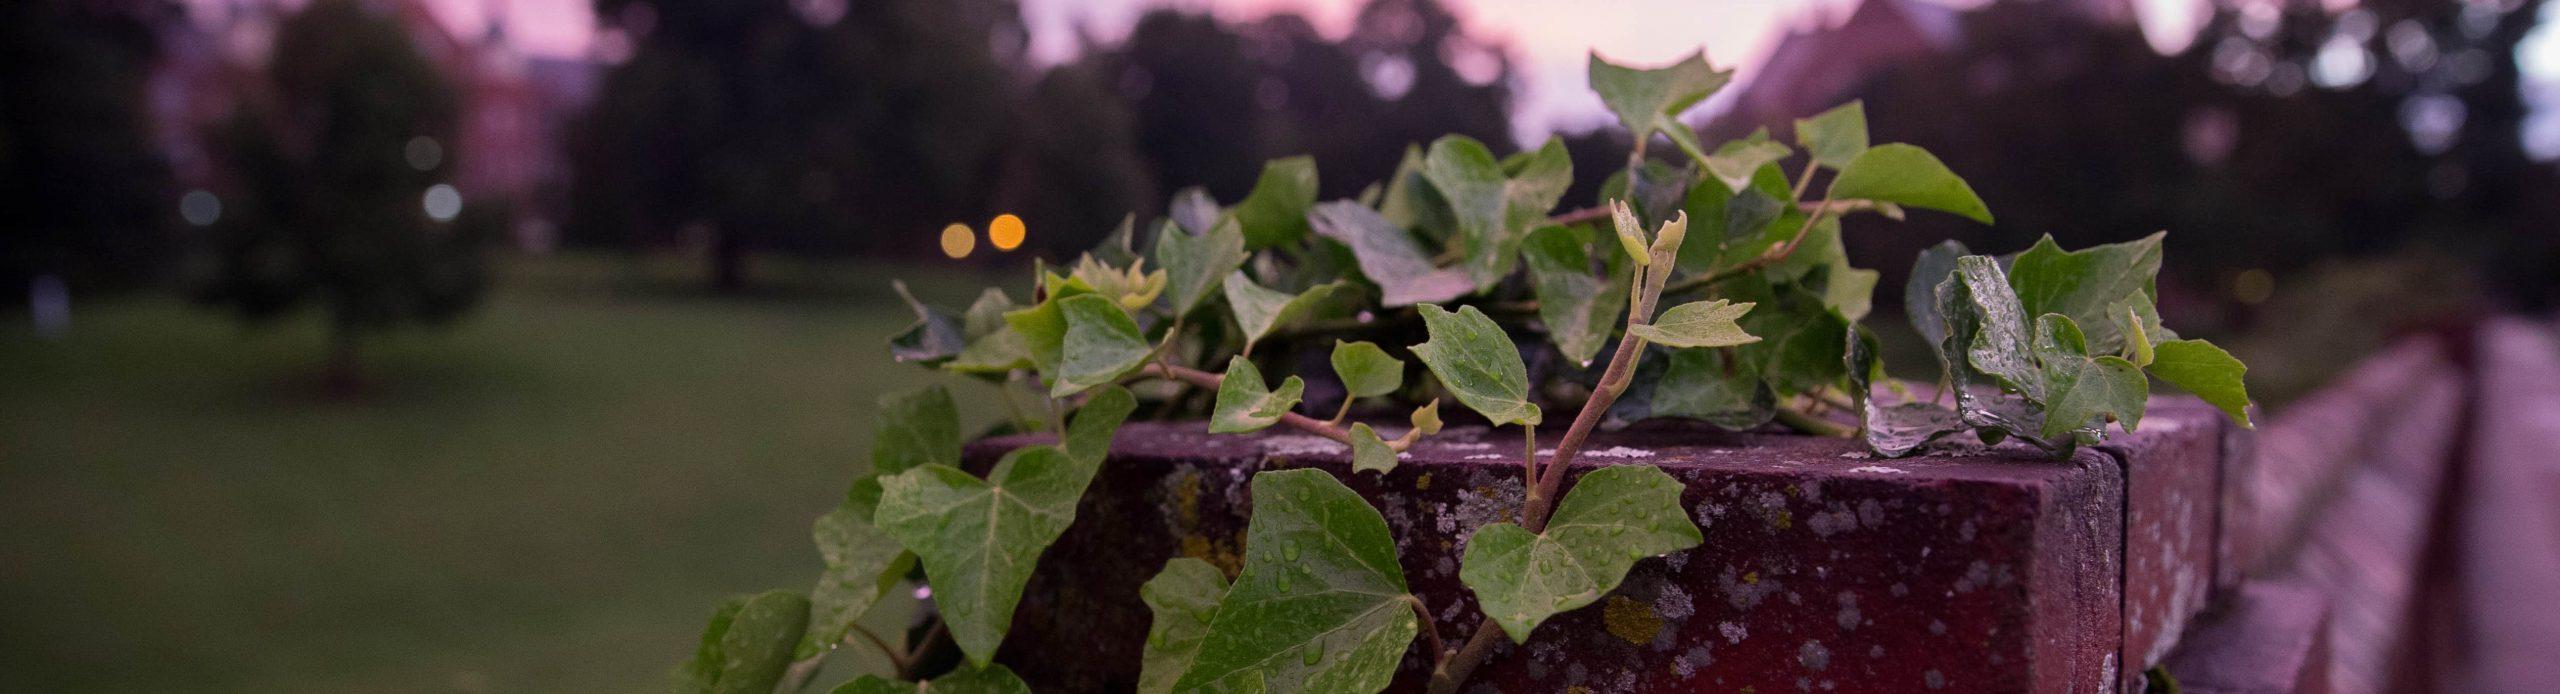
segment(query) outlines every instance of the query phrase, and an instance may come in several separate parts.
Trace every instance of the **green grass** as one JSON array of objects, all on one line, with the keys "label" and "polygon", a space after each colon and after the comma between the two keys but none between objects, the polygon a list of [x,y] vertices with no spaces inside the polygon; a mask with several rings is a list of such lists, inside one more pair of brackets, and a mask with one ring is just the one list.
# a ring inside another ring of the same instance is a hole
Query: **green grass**
[{"label": "green grass", "polygon": [[[64,339],[39,340],[16,318],[0,329],[0,587],[0,691],[657,691],[721,595],[778,587],[806,589],[819,567],[806,530],[863,467],[874,396],[938,380],[924,370],[889,362],[881,344],[911,320],[883,280],[914,268],[810,267],[765,270],[790,290],[728,299],[693,292],[690,280],[596,257],[509,262],[490,302],[449,330],[400,332],[371,341],[366,356],[374,391],[354,402],[313,395],[324,340],[315,319],[246,330],[223,315],[152,297],[81,305]],[[959,307],[983,279],[952,272],[917,287],[926,296]]]}]

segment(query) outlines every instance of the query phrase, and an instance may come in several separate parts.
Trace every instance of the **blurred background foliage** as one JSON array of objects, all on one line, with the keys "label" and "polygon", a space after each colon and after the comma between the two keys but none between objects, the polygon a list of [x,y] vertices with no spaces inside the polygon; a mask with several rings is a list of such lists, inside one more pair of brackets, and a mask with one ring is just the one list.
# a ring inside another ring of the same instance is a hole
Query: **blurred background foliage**
[{"label": "blurred background foliage", "polygon": [[[0,316],[0,506],[14,510],[0,555],[0,690],[585,691],[654,688],[720,594],[802,580],[816,565],[803,534],[861,463],[872,395],[928,379],[876,351],[911,319],[885,280],[903,276],[926,301],[957,307],[992,283],[1021,291],[1031,257],[1070,262],[1130,216],[1151,220],[1185,187],[1237,201],[1271,157],[1314,155],[1323,199],[1351,197],[1392,171],[1410,146],[1455,132],[1516,152],[1534,67],[1514,40],[1469,23],[1489,10],[1435,0],[1343,0],[1338,29],[1294,11],[1208,12],[1200,3],[1132,12],[1122,32],[1075,36],[1064,60],[1034,56],[1030,7],[1007,0],[595,0],[592,51],[572,58],[522,52],[504,20],[467,32],[437,18],[463,7],[501,15],[513,0],[20,0],[0,4],[0,283],[12,296]],[[1748,62],[1743,82],[1691,124],[1716,140],[1863,98],[1877,139],[1922,144],[1969,178],[2001,220],[1988,228],[1924,213],[1902,226],[1848,222],[1854,263],[1884,271],[1878,309],[1890,312],[1914,252],[1948,237],[2001,253],[2049,233],[2073,247],[2171,230],[2162,310],[2182,333],[2226,339],[2252,366],[2253,389],[2278,406],[2391,336],[2491,310],[2552,308],[2560,293],[2560,207],[2550,86],[2527,83],[2528,44],[2552,30],[2543,0],[2214,0],[2191,39],[2169,51],[2131,19],[2134,2],[1849,0],[1813,4],[1764,56],[1711,55]],[[1565,204],[1590,205],[1631,144],[1614,128],[1566,130],[1578,178]],[[1006,213],[1029,221],[1025,249],[945,258],[938,231]],[[1887,335],[1901,365],[1926,365],[1913,340]]]}]

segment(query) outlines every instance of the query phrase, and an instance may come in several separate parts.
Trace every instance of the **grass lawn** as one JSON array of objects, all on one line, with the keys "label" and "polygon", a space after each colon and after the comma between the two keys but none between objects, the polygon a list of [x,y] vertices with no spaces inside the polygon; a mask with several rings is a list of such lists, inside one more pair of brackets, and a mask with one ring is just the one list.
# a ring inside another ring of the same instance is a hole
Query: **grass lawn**
[{"label": "grass lawn", "polygon": [[[0,611],[0,691],[659,691],[721,595],[779,587],[806,589],[819,567],[806,530],[865,464],[875,394],[936,381],[925,370],[889,362],[882,343],[911,320],[884,280],[916,269],[853,266],[769,269],[765,277],[797,289],[744,298],[707,297],[682,276],[594,256],[508,261],[490,302],[449,330],[389,334],[369,344],[370,397],[339,403],[312,395],[324,342],[316,319],[245,330],[225,316],[158,297],[84,303],[64,339],[38,340],[18,318],[0,328]],[[959,308],[984,280],[954,272],[918,284],[920,294]]]}]

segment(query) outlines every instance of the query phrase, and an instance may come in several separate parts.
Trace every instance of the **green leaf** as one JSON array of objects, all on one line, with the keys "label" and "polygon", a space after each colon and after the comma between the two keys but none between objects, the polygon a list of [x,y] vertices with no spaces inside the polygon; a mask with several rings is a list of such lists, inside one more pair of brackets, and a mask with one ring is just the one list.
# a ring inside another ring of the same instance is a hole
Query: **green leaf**
[{"label": "green leaf", "polygon": [[1628,326],[1629,334],[1666,346],[1679,348],[1724,347],[1753,343],[1762,339],[1744,331],[1737,321],[1756,306],[1752,303],[1735,304],[1723,299],[1686,303],[1665,311],[1653,323]]},{"label": "green leaf", "polygon": [[1615,466],[1586,473],[1565,496],[1543,533],[1534,534],[1510,522],[1485,525],[1470,538],[1461,565],[1460,578],[1476,595],[1486,614],[1500,625],[1515,643],[1524,643],[1536,626],[1555,614],[1589,605],[1617,586],[1638,559],[1696,547],[1703,537],[1680,503],[1681,485],[1660,469],[1649,466]]},{"label": "green leaf", "polygon": [[1095,293],[1090,286],[1043,271],[1042,286],[1046,296],[1042,302],[1030,307],[1005,312],[1001,315],[1008,326],[1022,337],[1024,349],[1033,366],[1045,376],[1054,379],[1061,361],[1068,325],[1060,304],[1064,299]]},{"label": "green leaf", "polygon": [[1527,371],[1516,348],[1499,326],[1474,306],[1466,306],[1453,313],[1431,303],[1419,306],[1431,339],[1411,349],[1459,400],[1495,425],[1510,424],[1534,425],[1542,421],[1539,407],[1528,401]]},{"label": "green leaf", "polygon": [[1218,568],[1199,558],[1178,557],[1168,561],[1159,573],[1139,588],[1140,598],[1151,608],[1152,620],[1142,656],[1141,676],[1137,691],[1141,694],[1169,694],[1178,678],[1190,667],[1228,589],[1228,579]]},{"label": "green leaf", "polygon": [[1441,204],[1438,200],[1436,191],[1432,191],[1422,175],[1423,157],[1421,148],[1408,143],[1395,171],[1386,181],[1386,186],[1375,210],[1397,228],[1407,229],[1425,226],[1425,217],[1437,213],[1431,209]]},{"label": "green leaf", "polygon": [[1377,345],[1366,341],[1348,342],[1337,340],[1330,357],[1331,364],[1346,390],[1346,398],[1376,397],[1390,394],[1401,388],[1405,363],[1389,355]]},{"label": "green leaf", "polygon": [[1860,199],[1951,212],[1988,225],[1993,223],[1992,215],[1975,192],[1933,155],[1918,147],[1897,143],[1876,146],[1861,153],[1840,168],[1829,189],[1827,197],[1832,200]]},{"label": "green leaf", "polygon": [[1474,283],[1464,268],[1440,268],[1432,264],[1431,256],[1409,233],[1368,208],[1345,200],[1317,205],[1310,215],[1316,233],[1350,247],[1361,273],[1382,289],[1381,305],[1387,308],[1448,301],[1475,291]]},{"label": "green leaf", "polygon": [[1346,300],[1351,289],[1349,284],[1339,281],[1315,286],[1295,295],[1268,289],[1256,284],[1242,272],[1228,274],[1224,282],[1224,292],[1234,316],[1244,335],[1248,354],[1259,340],[1279,329],[1292,326],[1309,319],[1318,318]]},{"label": "green leaf", "polygon": [[1768,422],[1775,416],[1776,396],[1759,369],[1741,362],[1730,349],[1679,349],[1670,351],[1659,378],[1650,379],[1650,416],[1697,419],[1728,430],[1746,430]]},{"label": "green leaf", "polygon": [[1176,691],[1376,692],[1386,687],[1418,629],[1393,539],[1381,515],[1353,491],[1322,470],[1302,469],[1259,473],[1254,478],[1244,567],[1220,605],[1192,666],[1172,687]]},{"label": "green leaf", "polygon": [[[1464,253],[1463,265],[1474,288],[1480,291],[1509,272],[1519,239],[1505,236],[1508,203],[1507,180],[1498,161],[1479,141],[1453,134],[1434,141],[1426,154],[1424,176],[1446,201],[1458,225],[1450,243]],[[1383,287],[1399,279],[1374,277]]]},{"label": "green leaf", "polygon": [[1756,174],[1763,166],[1783,160],[1792,154],[1792,149],[1781,143],[1766,140],[1756,141],[1737,140],[1724,144],[1713,154],[1704,157],[1702,161],[1708,172],[1732,190],[1739,192],[1749,187]]},{"label": "green leaf", "polygon": [[1852,322],[1864,319],[1872,310],[1873,291],[1882,278],[1879,271],[1850,267],[1844,257],[1830,266],[1823,287],[1823,303],[1844,319]]},{"label": "green leaf", "polygon": [[913,391],[884,394],[877,401],[878,411],[871,450],[872,475],[895,474],[923,464],[960,465],[962,438],[956,405],[947,389],[938,384]]},{"label": "green leaf", "polygon": [[1408,438],[1433,435],[1441,431],[1444,424],[1438,414],[1438,400],[1434,399],[1411,413],[1409,420],[1414,429],[1408,433]]},{"label": "green leaf", "polygon": [[733,597],[719,608],[706,629],[696,654],[679,668],[675,691],[711,694],[769,694],[788,667],[808,621],[810,604],[806,597],[794,591],[776,590],[752,596]]},{"label": "green leaf", "polygon": [[[1654,130],[1686,130],[1675,118],[1729,83],[1733,74],[1731,70],[1717,71],[1710,66],[1703,51],[1698,51],[1668,66],[1652,69],[1629,68],[1608,62],[1594,52],[1590,55],[1587,71],[1588,82],[1603,102],[1635,139],[1644,141]],[[1695,156],[1699,156],[1693,141],[1682,145]]]},{"label": "green leaf", "polygon": [[2174,386],[2196,395],[2221,410],[2234,421],[2245,427],[2255,428],[2247,413],[2249,401],[2244,382],[2246,366],[2221,348],[2203,340],[2176,340],[2157,344],[2155,360],[2148,367],[2149,373]]},{"label": "green leaf", "polygon": [[1128,390],[1114,386],[1099,392],[1078,412],[1059,446],[1020,447],[1001,458],[985,481],[949,465],[925,465],[881,480],[881,497],[873,522],[920,558],[934,588],[936,602],[955,642],[974,664],[986,665],[1002,641],[1039,554],[1073,522],[1078,501],[1108,452],[1112,435],[1136,405]]},{"label": "green leaf", "polygon": [[[2008,263],[2009,280],[2026,315],[2062,314],[2087,330],[2092,352],[2109,353],[2122,351],[2125,345],[2115,313],[2120,304],[2129,304],[2138,313],[2146,313],[2156,298],[2156,277],[2162,261],[2161,232],[2134,241],[2096,246],[2077,251],[2064,252],[2048,234]],[[2157,327],[2155,312],[2144,328]]]},{"label": "green leaf", "polygon": [[2148,382],[2140,368],[2121,358],[2110,355],[2091,357],[2084,334],[2068,317],[2051,313],[2039,316],[2034,347],[2043,370],[2046,392],[2046,416],[2039,434],[2052,440],[2105,421],[2121,421],[2128,431],[2137,427],[2148,397]]},{"label": "green leaf", "polygon": [[892,281],[893,290],[906,302],[917,318],[915,323],[891,339],[891,350],[894,360],[902,362],[916,361],[930,365],[938,364],[959,354],[966,347],[966,339],[960,321],[946,312],[926,304],[915,298],[902,281]]},{"label": "green leaf", "polygon": [[1940,439],[1964,431],[1967,426],[1957,411],[1925,402],[1906,402],[1886,407],[1869,401],[1865,413],[1866,440],[1871,451],[1880,457],[1895,458],[1907,456]]},{"label": "green leaf", "polygon": [[1256,367],[1243,356],[1232,357],[1222,379],[1209,427],[1210,433],[1248,433],[1266,428],[1278,422],[1297,405],[1303,395],[1304,381],[1295,375],[1288,377],[1276,392],[1269,389]]},{"label": "green leaf", "polygon": [[[1242,223],[1244,240],[1250,248],[1258,249],[1286,245],[1298,241],[1307,231],[1306,211],[1315,202],[1318,192],[1318,178],[1316,165],[1312,157],[1302,155],[1271,160],[1266,163],[1253,189],[1233,210],[1233,216]],[[1214,278],[1225,274],[1220,272],[1208,276]]]},{"label": "green leaf", "polygon": [[1814,164],[1838,170],[1869,149],[1869,138],[1862,101],[1853,101],[1812,117],[1795,121],[1796,134],[1799,145],[1809,152]]},{"label": "green leaf", "polygon": [[1031,694],[1030,686],[1002,664],[976,668],[964,665],[928,682],[904,682],[873,675],[865,675],[838,687],[830,694]]},{"label": "green leaf", "polygon": [[1241,267],[1248,257],[1236,217],[1227,217],[1214,224],[1206,235],[1194,236],[1181,231],[1177,225],[1167,222],[1159,227],[1157,238],[1152,250],[1168,276],[1167,290],[1164,296],[1171,314],[1177,316],[1187,314],[1203,300],[1218,290],[1223,279]]},{"label": "green leaf", "polygon": [[813,523],[812,535],[826,566],[810,595],[811,606],[808,628],[794,657],[805,659],[825,653],[846,639],[857,619],[903,579],[915,558],[896,540],[872,525],[870,519],[877,500],[866,503],[848,500]]},{"label": "green leaf", "polygon": [[1926,343],[1935,349],[1945,341],[1947,330],[1945,317],[1938,311],[1938,303],[1934,300],[1937,286],[1953,275],[1957,258],[1971,254],[1962,242],[1948,240],[1924,249],[1915,261],[1904,291],[1904,305],[1909,322]]},{"label": "green leaf", "polygon": [[2129,303],[2119,303],[2108,313],[2115,327],[2123,337],[2123,355],[2137,366],[2148,367],[2155,359],[2154,347],[2156,342],[2149,336],[2142,313]]},{"label": "green leaf", "polygon": [[[1548,226],[1531,233],[1523,247],[1530,275],[1538,300],[1539,317],[1559,351],[1574,364],[1587,366],[1610,339],[1624,312],[1631,286],[1626,256],[1613,256],[1604,274],[1593,275],[1585,241],[1571,229]],[[1646,257],[1641,245],[1635,245],[1635,258]]]},{"label": "green leaf", "polygon": [[1061,346],[1061,359],[1050,397],[1063,398],[1098,385],[1108,384],[1141,365],[1150,353],[1148,344],[1127,312],[1103,296],[1090,294],[1071,297],[1058,301],[1066,326]]},{"label": "green leaf", "polygon": [[966,348],[952,360],[943,365],[944,369],[960,373],[977,374],[1003,374],[1013,370],[1034,368],[1029,345],[1021,333],[1011,328],[1004,315],[1017,309],[1010,298],[999,289],[987,288],[964,315],[964,329],[968,342]]},{"label": "green leaf", "polygon": [[1353,454],[1352,469],[1356,472],[1365,471],[1388,472],[1398,464],[1398,452],[1381,437],[1367,423],[1353,423],[1349,432]]}]

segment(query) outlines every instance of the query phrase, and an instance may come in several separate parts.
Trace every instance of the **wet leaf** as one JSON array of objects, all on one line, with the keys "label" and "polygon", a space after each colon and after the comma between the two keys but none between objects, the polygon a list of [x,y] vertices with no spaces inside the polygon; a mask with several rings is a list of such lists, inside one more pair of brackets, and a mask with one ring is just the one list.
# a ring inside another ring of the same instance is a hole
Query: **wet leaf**
[{"label": "wet leaf", "polygon": [[1392,536],[1377,510],[1321,469],[1262,472],[1254,477],[1244,567],[1219,607],[1190,670],[1175,683],[1175,691],[1246,691],[1376,692],[1386,687],[1418,630]]},{"label": "wet leaf", "polygon": [[1408,233],[1374,211],[1352,202],[1336,201],[1317,205],[1311,215],[1314,230],[1320,235],[1349,246],[1362,273],[1382,290],[1381,305],[1388,308],[1451,300],[1475,291],[1473,282],[1464,268],[1441,268],[1433,265],[1430,254]]},{"label": "wet leaf", "polygon": [[1164,268],[1168,279],[1164,296],[1171,315],[1180,316],[1188,313],[1202,301],[1219,290],[1223,279],[1238,269],[1247,259],[1244,237],[1236,217],[1226,217],[1214,224],[1206,234],[1195,237],[1182,231],[1170,221],[1160,226],[1152,252]]},{"label": "wet leaf", "polygon": [[1925,402],[1907,402],[1886,406],[1869,402],[1865,410],[1865,433],[1870,450],[1878,456],[1892,458],[1907,456],[1942,438],[1963,432],[1968,427],[1957,411]]},{"label": "wet leaf", "polygon": [[1495,425],[1510,424],[1535,425],[1542,420],[1539,407],[1528,401],[1527,369],[1506,332],[1472,305],[1453,313],[1431,303],[1419,306],[1431,339],[1411,349],[1459,400]]},{"label": "wet leaf", "polygon": [[1061,445],[1018,448],[1001,458],[984,481],[950,465],[925,465],[881,479],[882,495],[873,522],[920,558],[935,590],[935,600],[952,637],[973,664],[988,664],[1010,625],[1013,612],[1038,557],[1073,521],[1078,500],[1108,451],[1110,436],[1135,406],[1127,390],[1115,386],[1099,393],[1078,414]]},{"label": "wet leaf", "polygon": [[1475,593],[1485,612],[1517,643],[1526,641],[1532,630],[1550,616],[1591,604],[1618,585],[1638,559],[1696,547],[1702,542],[1702,535],[1680,504],[1681,485],[1657,467],[1632,465],[1602,468],[1583,475],[1564,497],[1544,532],[1535,534],[1507,521],[1482,527],[1470,539],[1461,564],[1460,578]]},{"label": "wet leaf", "polygon": [[1869,148],[1869,139],[1862,101],[1853,101],[1812,117],[1794,121],[1798,144],[1810,153],[1813,164],[1837,170],[1845,166]]},{"label": "wet leaf", "polygon": [[1944,342],[1947,331],[1945,319],[1938,309],[1938,303],[1934,299],[1938,285],[1954,274],[1956,258],[1971,254],[1965,245],[1958,241],[1948,240],[1924,249],[1915,261],[1904,291],[1904,305],[1909,322],[1926,343],[1934,349]]},{"label": "wet leaf", "polygon": [[826,566],[810,595],[809,625],[794,656],[802,660],[828,652],[846,639],[856,621],[907,574],[915,559],[899,542],[871,524],[877,498],[866,503],[849,499],[813,523],[812,535]]},{"label": "wet leaf", "polygon": [[[2026,316],[1998,263],[1987,256],[1966,256],[1958,259],[1953,279],[1961,289],[1954,297],[1959,300],[1957,308],[1941,307],[1941,312],[1964,311],[1966,320],[1973,328],[1950,354],[1962,354],[1974,370],[1997,379],[2006,387],[2019,392],[2035,402],[2046,402],[2043,379],[2036,366]],[[1950,340],[1961,337],[1951,330]]]},{"label": "wet leaf", "polygon": [[[1558,350],[1574,364],[1587,366],[1610,339],[1623,314],[1631,285],[1625,259],[1613,255],[1604,274],[1594,274],[1585,241],[1570,229],[1546,226],[1531,234],[1523,248],[1538,303],[1538,315]],[[1636,246],[1637,259],[1645,256],[1641,246]]]},{"label": "wet leaf", "polygon": [[1386,472],[1391,470],[1398,464],[1398,452],[1366,423],[1353,423],[1349,432],[1353,454],[1352,468],[1355,472],[1364,471]]},{"label": "wet leaf", "polygon": [[891,350],[894,360],[902,362],[921,362],[929,365],[938,364],[959,354],[966,346],[966,338],[959,320],[943,310],[930,306],[915,298],[902,281],[892,281],[893,288],[916,315],[916,323],[891,338]]},{"label": "wet leaf", "polygon": [[1331,364],[1347,392],[1346,398],[1376,397],[1392,394],[1402,386],[1405,363],[1388,354],[1376,344],[1364,341],[1348,342],[1337,340],[1330,356]]},{"label": "wet leaf", "polygon": [[1050,397],[1063,398],[1095,386],[1111,383],[1143,363],[1150,352],[1149,346],[1133,320],[1122,308],[1099,295],[1079,295],[1058,301],[1066,326],[1061,346],[1061,359]]},{"label": "wet leaf", "polygon": [[1257,368],[1245,357],[1237,356],[1232,358],[1222,378],[1209,428],[1210,433],[1247,433],[1264,429],[1278,422],[1300,402],[1305,384],[1299,377],[1292,375],[1285,379],[1277,391],[1270,390]]},{"label": "wet leaf", "polygon": [[1933,155],[1916,146],[1894,143],[1869,148],[1841,167],[1830,186],[1827,198],[1833,200],[1859,199],[1950,212],[1987,224],[1993,223],[1992,215],[1972,188]]},{"label": "wet leaf", "polygon": [[788,667],[808,621],[810,604],[806,597],[794,591],[776,590],[752,596],[736,596],[723,603],[707,626],[695,655],[677,670],[676,692],[712,694],[769,694]]},{"label": "wet leaf", "polygon": [[1174,683],[1190,666],[1228,588],[1228,579],[1218,568],[1199,558],[1178,557],[1168,561],[1158,574],[1140,587],[1139,595],[1152,611],[1152,619],[1143,653],[1140,681],[1137,690],[1141,694],[1166,694],[1172,692]]},{"label": "wet leaf", "polygon": [[2174,386],[2196,395],[2219,409],[2241,426],[2255,428],[2247,413],[2249,401],[2244,382],[2246,366],[2221,348],[2203,340],[2175,340],[2158,344],[2155,349],[2156,358],[2148,367],[2149,373]]},{"label": "wet leaf", "polygon": [[1737,321],[1756,306],[1752,303],[1734,303],[1721,299],[1683,304],[1664,311],[1653,323],[1628,326],[1628,333],[1665,346],[1682,348],[1725,347],[1753,343],[1762,339],[1744,331]]},{"label": "wet leaf", "polygon": [[[1314,160],[1308,156],[1294,156],[1271,160],[1266,163],[1253,189],[1233,210],[1233,217],[1241,222],[1243,238],[1249,248],[1258,249],[1285,245],[1299,241],[1308,230],[1306,213],[1318,195],[1318,176]],[[1224,276],[1222,271],[1209,277]]]},{"label": "wet leaf", "polygon": [[1650,395],[1650,411],[1645,416],[1676,417],[1700,420],[1728,430],[1745,430],[1767,423],[1775,416],[1776,396],[1759,369],[1739,362],[1731,349],[1679,349],[1671,350],[1659,377],[1646,381],[1653,386]]},{"label": "wet leaf", "polygon": [[876,401],[878,410],[871,449],[872,475],[894,474],[924,464],[960,465],[962,438],[956,405],[947,389],[938,384],[913,391],[884,394]]},{"label": "wet leaf", "polygon": [[2162,260],[2161,242],[2165,233],[2156,233],[2139,240],[2090,247],[2077,251],[2064,251],[2048,236],[2042,237],[2034,246],[2019,254],[2008,264],[2009,282],[2016,291],[2022,311],[2030,317],[2051,313],[2067,316],[2086,331],[2090,349],[2096,353],[2122,352],[2125,342],[2115,314],[2121,305],[2130,304],[2138,314],[2148,314],[2146,332],[2157,332],[2158,317],[2149,309],[2156,299],[2156,276]]},{"label": "wet leaf", "polygon": [[1454,134],[1435,141],[1426,155],[1423,174],[1447,203],[1456,221],[1457,234],[1451,238],[1452,246],[1462,251],[1462,264],[1476,292],[1489,289],[1516,269],[1520,245],[1528,230],[1542,221],[1571,182],[1571,161],[1559,139],[1550,138],[1544,146],[1516,158],[1510,167],[1498,161],[1480,142]]}]

